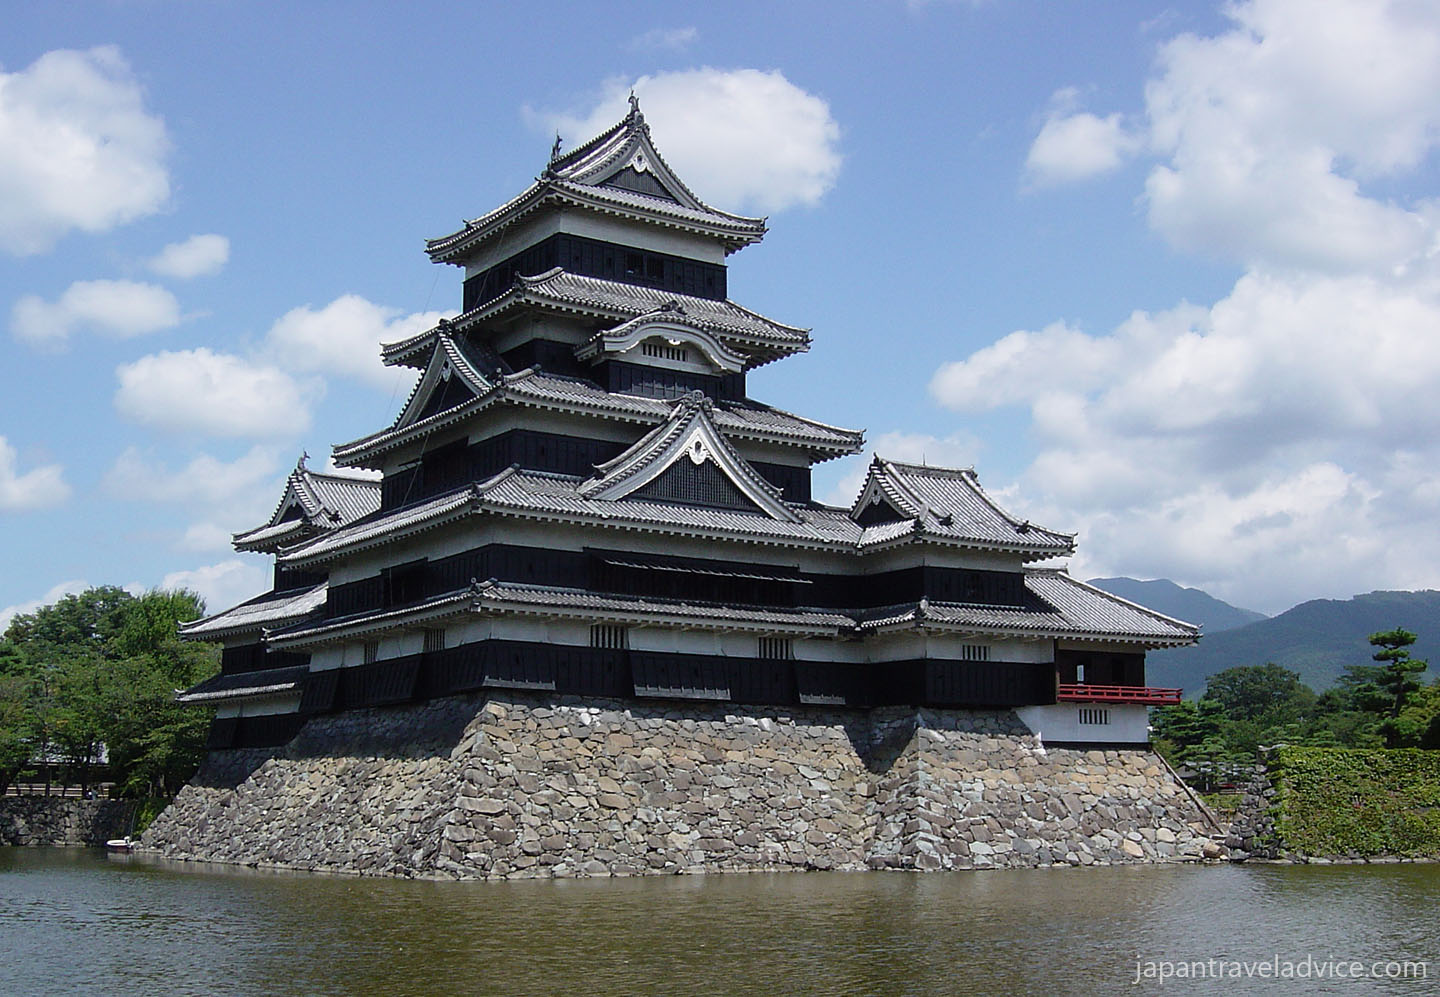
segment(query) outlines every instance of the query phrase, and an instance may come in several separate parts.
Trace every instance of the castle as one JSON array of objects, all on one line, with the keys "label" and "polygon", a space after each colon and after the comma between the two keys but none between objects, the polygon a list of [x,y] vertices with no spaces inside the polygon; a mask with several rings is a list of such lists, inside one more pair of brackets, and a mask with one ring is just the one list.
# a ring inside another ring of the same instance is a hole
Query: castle
[{"label": "castle", "polygon": [[420,377],[394,424],[333,449],[334,474],[297,466],[270,521],[235,536],[236,549],[275,555],[274,591],[184,627],[183,637],[223,642],[222,673],[181,695],[182,701],[215,705],[211,752],[278,751],[318,723],[454,701],[597,702],[650,714],[802,716],[807,709],[892,717],[933,711],[1008,718],[998,727],[1050,747],[1145,751],[1147,706],[1178,701],[1179,691],[1145,686],[1145,650],[1194,643],[1198,629],[1103,592],[1043,563],[1073,553],[1074,538],[1006,513],[981,487],[976,472],[876,459],[848,509],[813,500],[811,467],[864,449],[862,432],[827,425],[749,398],[747,372],[808,350],[810,334],[731,301],[725,259],[766,235],[765,220],[726,213],[702,202],[666,164],[635,101],[612,129],[563,155],[557,148],[533,186],[427,248],[432,261],[465,268],[462,314],[381,351],[385,363],[415,368]]}]

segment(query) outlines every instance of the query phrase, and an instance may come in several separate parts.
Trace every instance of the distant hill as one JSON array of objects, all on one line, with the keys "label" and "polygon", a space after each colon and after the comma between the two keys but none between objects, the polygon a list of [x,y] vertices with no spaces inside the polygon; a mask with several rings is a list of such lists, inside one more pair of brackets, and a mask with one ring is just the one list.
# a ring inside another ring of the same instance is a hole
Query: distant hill
[{"label": "distant hill", "polygon": [[1150,652],[1147,656],[1146,682],[1155,686],[1184,688],[1188,699],[1201,693],[1207,677],[1230,667],[1274,662],[1297,671],[1305,683],[1318,692],[1330,687],[1349,664],[1369,664],[1372,651],[1367,640],[1370,633],[1401,627],[1415,632],[1419,638],[1411,650],[1414,656],[1432,662],[1423,682],[1440,673],[1440,591],[1378,591],[1344,600],[1314,600],[1300,604],[1280,615],[1219,632],[1210,631],[1196,647]]},{"label": "distant hill", "polygon": [[1198,589],[1183,587],[1167,579],[1143,581],[1125,577],[1089,579],[1089,583],[1105,591],[1177,619],[1201,625],[1208,635],[1242,626],[1267,618],[1264,614],[1230,605]]}]

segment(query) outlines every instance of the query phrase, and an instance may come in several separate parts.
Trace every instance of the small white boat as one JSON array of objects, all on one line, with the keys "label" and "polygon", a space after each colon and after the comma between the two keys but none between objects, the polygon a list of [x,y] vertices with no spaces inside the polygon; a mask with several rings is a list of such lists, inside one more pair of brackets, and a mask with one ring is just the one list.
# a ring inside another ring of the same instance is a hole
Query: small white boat
[{"label": "small white boat", "polygon": [[106,840],[105,847],[108,853],[127,854],[133,852],[139,844],[128,835],[122,838]]}]

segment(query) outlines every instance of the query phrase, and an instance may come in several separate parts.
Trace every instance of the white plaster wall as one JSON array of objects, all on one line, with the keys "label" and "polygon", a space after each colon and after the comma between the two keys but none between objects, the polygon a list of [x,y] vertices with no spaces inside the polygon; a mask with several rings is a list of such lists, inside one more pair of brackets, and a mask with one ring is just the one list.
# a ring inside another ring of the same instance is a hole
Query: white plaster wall
[{"label": "white plaster wall", "polygon": [[[1015,710],[1022,721],[1044,741],[1081,742],[1103,743],[1108,742],[1139,743],[1148,741],[1148,712],[1146,706],[1134,704],[1093,704],[1060,703],[1052,705],[1022,707]],[[1081,708],[1106,710],[1108,715],[1109,724],[1080,724],[1079,717]]]},{"label": "white plaster wall", "polygon": [[1053,642],[1048,639],[985,637],[967,638],[957,634],[934,633],[912,630],[875,635],[867,639],[863,646],[867,649],[865,660],[880,662],[927,658],[942,660],[963,660],[964,646],[990,646],[990,660],[1000,662],[1037,663],[1051,663],[1054,659],[1052,650]]},{"label": "white plaster wall", "polygon": [[236,702],[221,703],[216,707],[216,719],[224,719],[282,714],[295,712],[299,710],[300,698],[299,693],[286,693],[273,696],[257,697]]}]

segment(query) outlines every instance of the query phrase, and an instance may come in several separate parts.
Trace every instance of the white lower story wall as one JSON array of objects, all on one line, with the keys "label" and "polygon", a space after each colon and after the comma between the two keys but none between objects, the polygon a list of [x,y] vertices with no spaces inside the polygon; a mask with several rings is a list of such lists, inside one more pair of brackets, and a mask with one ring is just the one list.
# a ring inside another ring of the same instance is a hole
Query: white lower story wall
[{"label": "white lower story wall", "polygon": [[1148,707],[1136,704],[1076,703],[1059,703],[1052,705],[1031,706],[1016,708],[1017,716],[1044,742],[1113,744],[1117,743],[1140,744],[1148,742]]}]

